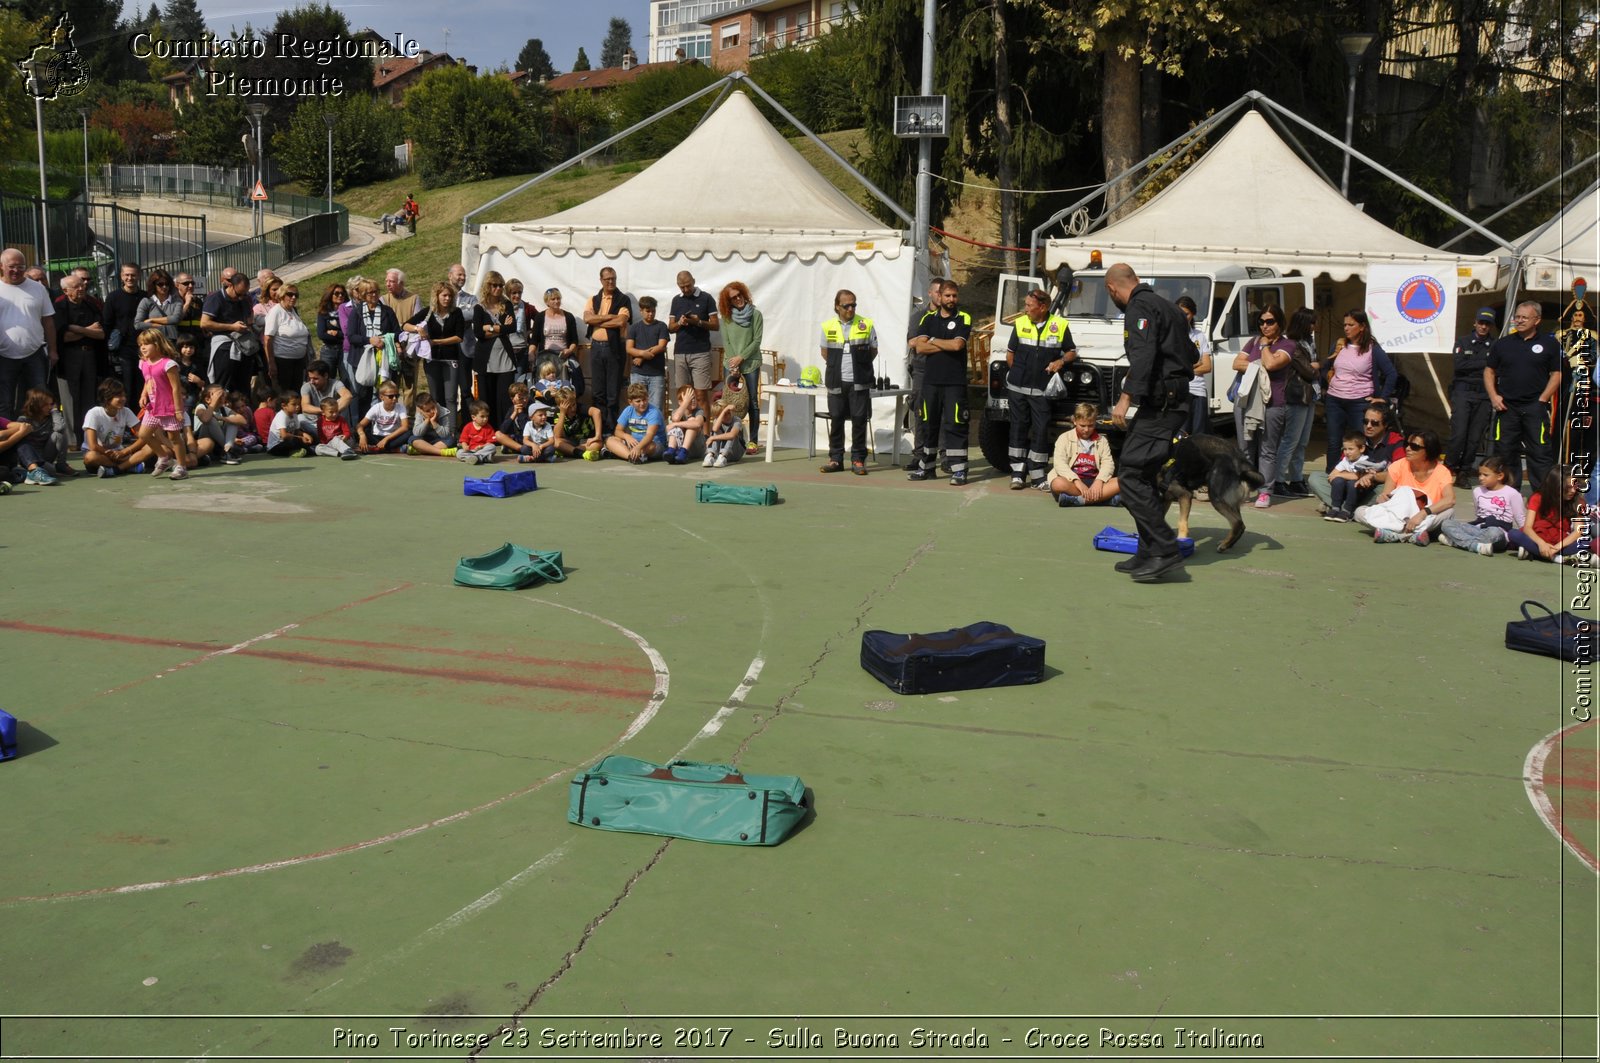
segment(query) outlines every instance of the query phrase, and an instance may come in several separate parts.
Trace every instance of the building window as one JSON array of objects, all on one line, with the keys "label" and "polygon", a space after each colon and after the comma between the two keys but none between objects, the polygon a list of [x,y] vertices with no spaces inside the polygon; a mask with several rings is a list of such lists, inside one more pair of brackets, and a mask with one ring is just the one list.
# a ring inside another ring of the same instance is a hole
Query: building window
[{"label": "building window", "polygon": [[738,47],[740,40],[740,26],[738,22],[721,26],[719,42],[719,47],[725,49]]}]

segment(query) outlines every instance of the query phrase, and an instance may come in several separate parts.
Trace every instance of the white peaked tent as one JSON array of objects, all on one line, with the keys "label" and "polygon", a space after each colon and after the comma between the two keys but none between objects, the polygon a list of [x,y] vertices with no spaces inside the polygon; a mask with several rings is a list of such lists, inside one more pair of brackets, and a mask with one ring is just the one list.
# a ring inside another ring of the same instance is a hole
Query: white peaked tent
[{"label": "white peaked tent", "polygon": [[[677,147],[625,183],[579,206],[531,222],[483,225],[478,235],[477,276],[491,269],[523,280],[531,303],[548,287],[562,288],[565,309],[581,315],[584,302],[598,290],[598,271],[607,265],[617,270],[619,287],[633,296],[655,295],[664,321],[679,271],[688,270],[701,288],[715,296],[730,280],[746,282],[764,319],[764,346],[785,358],[785,375],[797,379],[802,367],[819,364],[820,330],[839,288],[855,292],[860,313],[875,320],[880,340],[879,373],[900,381],[915,253],[902,232],[878,222],[817,172],[763,117],[744,92],[733,92]],[[791,413],[783,426],[784,442],[802,445],[810,428]],[[879,403],[877,426],[887,430],[894,411]]]},{"label": "white peaked tent", "polygon": [[1519,257],[1522,274],[1520,289],[1531,291],[1568,291],[1574,280],[1581,277],[1589,281],[1591,289],[1600,284],[1600,183],[1591,186],[1550,221],[1526,234],[1504,253]]},{"label": "white peaked tent", "polygon": [[1498,262],[1494,257],[1456,255],[1416,242],[1364,214],[1304,163],[1258,111],[1248,109],[1229,132],[1178,178],[1135,212],[1086,236],[1046,242],[1046,268],[1052,270],[1064,262],[1081,270],[1088,262],[1090,250],[1101,250],[1105,262],[1126,261],[1142,274],[1170,273],[1182,267],[1228,263],[1273,267],[1282,272],[1314,276],[1326,273],[1335,281],[1364,278],[1368,265],[1390,263],[1447,265],[1457,270],[1461,288],[1492,288],[1497,278]]}]

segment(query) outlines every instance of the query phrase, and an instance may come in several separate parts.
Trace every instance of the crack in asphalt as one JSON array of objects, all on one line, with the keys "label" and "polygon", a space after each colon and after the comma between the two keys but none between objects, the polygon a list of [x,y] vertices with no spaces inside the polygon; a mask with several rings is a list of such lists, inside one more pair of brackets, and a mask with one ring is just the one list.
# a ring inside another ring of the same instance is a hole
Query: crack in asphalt
[{"label": "crack in asphalt", "polygon": [[1554,881],[1521,875],[1487,871],[1477,871],[1435,864],[1415,865],[1375,859],[1323,854],[1311,854],[1255,849],[1237,846],[1218,845],[1157,835],[1143,835],[1083,830],[1042,823],[1010,823],[976,818],[858,806],[854,806],[858,811],[873,812],[897,818],[927,819],[970,825],[1019,830],[1041,830],[1094,839],[1157,842],[1214,852],[1308,861],[1324,861],[1353,866],[1368,866],[1407,871],[1438,871],[1470,877],[1517,881]]},{"label": "crack in asphalt", "polygon": [[[861,602],[851,625],[825,641],[821,651],[805,670],[801,678],[779,698],[757,728],[746,736],[730,759],[730,763],[737,764],[752,742],[767,730],[788,703],[815,677],[823,662],[833,650],[835,643],[859,630],[875,602],[894,590],[900,581],[934,545],[934,538],[930,537],[911,552],[903,566],[880,587],[870,592]],[[616,897],[586,925],[577,943],[565,953],[557,969],[535,988],[526,1002],[513,1013],[509,1020],[496,1029],[487,1043],[473,1050],[467,1058],[475,1060],[495,1039],[519,1028],[523,1017],[571,968],[600,926],[626,899],[640,880],[661,860],[674,839],[668,837],[644,865],[632,874]],[[963,500],[960,510],[967,508],[979,496],[972,494]]]},{"label": "crack in asphalt", "polygon": [[575,945],[565,953],[557,969],[534,989],[525,1003],[512,1014],[508,1022],[501,1024],[485,1042],[472,1050],[466,1058],[475,1060],[487,1048],[502,1036],[519,1028],[523,1017],[549,989],[553,987],[571,968],[598,928],[621,904],[631,893],[635,886],[659,861],[675,839],[667,837],[646,863],[633,873],[610,903],[586,925]]}]

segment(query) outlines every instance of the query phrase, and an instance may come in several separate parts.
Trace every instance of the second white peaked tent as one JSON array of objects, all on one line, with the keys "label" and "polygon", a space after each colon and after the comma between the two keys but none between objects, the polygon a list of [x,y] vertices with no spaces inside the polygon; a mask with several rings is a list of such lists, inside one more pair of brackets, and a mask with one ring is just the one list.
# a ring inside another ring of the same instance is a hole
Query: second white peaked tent
[{"label": "second white peaked tent", "polygon": [[1592,185],[1549,222],[1524,235],[1506,253],[1521,257],[1521,289],[1528,291],[1568,291],[1579,276],[1588,279],[1591,288],[1600,283],[1600,184]]},{"label": "second white peaked tent", "polygon": [[1462,289],[1491,289],[1497,280],[1498,264],[1494,258],[1451,254],[1412,240],[1366,215],[1304,163],[1256,110],[1248,110],[1228,133],[1177,179],[1133,213],[1081,238],[1048,240],[1045,265],[1052,270],[1064,262],[1079,270],[1087,265],[1091,249],[1101,250],[1106,263],[1126,261],[1142,274],[1161,275],[1189,266],[1225,263],[1273,267],[1284,274],[1327,275],[1335,282],[1364,277],[1368,265],[1391,263],[1447,265],[1457,270]]},{"label": "second white peaked tent", "polygon": [[[745,281],[765,319],[764,347],[783,355],[786,375],[797,378],[802,367],[819,364],[820,330],[839,288],[856,292],[861,313],[874,319],[880,339],[879,373],[900,382],[914,255],[902,231],[883,225],[832,185],[779,134],[743,92],[733,92],[682,143],[624,184],[573,208],[530,222],[484,225],[478,236],[477,276],[490,269],[522,279],[533,304],[548,286],[562,289],[565,308],[579,315],[598,288],[598,271],[606,265],[617,270],[619,287],[633,296],[655,295],[664,321],[679,270],[692,272],[698,286],[715,296],[729,281]],[[786,443],[801,445],[811,428],[792,416],[783,424]],[[880,403],[877,428],[888,429],[893,414]]]}]

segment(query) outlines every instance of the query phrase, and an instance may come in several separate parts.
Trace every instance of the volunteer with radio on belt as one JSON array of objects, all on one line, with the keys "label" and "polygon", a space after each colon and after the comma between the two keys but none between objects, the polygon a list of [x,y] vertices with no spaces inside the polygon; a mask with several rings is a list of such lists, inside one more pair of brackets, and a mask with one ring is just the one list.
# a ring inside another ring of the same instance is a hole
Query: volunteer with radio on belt
[{"label": "volunteer with radio on belt", "polygon": [[1050,297],[1040,288],[1028,292],[1024,301],[1025,314],[1014,321],[1012,336],[1007,349],[1007,388],[1010,411],[1010,434],[1008,452],[1012,474],[1010,489],[1020,490],[1027,486],[1047,488],[1046,473],[1051,464],[1050,403],[1045,391],[1050,378],[1076,358],[1076,349],[1066,318],[1049,313]]},{"label": "volunteer with radio on belt", "polygon": [[967,481],[968,438],[966,400],[966,349],[971,330],[971,316],[958,308],[960,288],[953,280],[938,281],[939,290],[935,312],[923,316],[910,343],[912,363],[922,363],[924,378],[917,407],[916,453],[907,479],[918,481],[928,480],[936,473],[941,445],[951,471],[950,484],[963,487]]},{"label": "volunteer with radio on belt", "polygon": [[871,411],[871,391],[878,345],[872,319],[856,315],[856,295],[848,290],[841,290],[836,294],[834,308],[837,315],[823,324],[821,346],[829,416],[829,462],[819,470],[825,474],[843,471],[844,422],[847,416],[851,425],[851,471],[858,476],[866,476],[867,434]]},{"label": "volunteer with radio on belt", "polygon": [[[1176,306],[1156,294],[1126,263],[1116,263],[1106,272],[1105,285],[1112,300],[1124,311],[1124,345],[1129,368],[1113,413],[1113,424],[1128,431],[1121,450],[1118,475],[1123,503],[1135,520],[1139,539],[1138,552],[1114,567],[1139,582],[1152,582],[1183,563],[1174,531],[1165,520],[1166,507],[1157,479],[1172,454],[1175,438],[1188,420],[1189,390],[1196,354],[1185,319]],[[1139,406],[1130,429],[1127,418],[1129,407]]]}]

